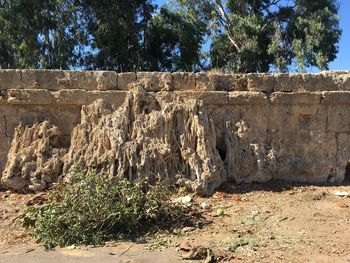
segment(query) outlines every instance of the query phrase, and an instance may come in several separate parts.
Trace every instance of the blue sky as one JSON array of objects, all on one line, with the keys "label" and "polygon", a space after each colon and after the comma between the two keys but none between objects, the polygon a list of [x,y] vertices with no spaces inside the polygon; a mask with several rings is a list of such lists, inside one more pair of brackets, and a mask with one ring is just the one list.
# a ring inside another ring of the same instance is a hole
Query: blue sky
[{"label": "blue sky", "polygon": [[[339,11],[340,19],[340,26],[343,32],[341,39],[339,43],[339,51],[336,60],[330,63],[330,70],[350,70],[350,0],[338,0],[339,5],[340,7]],[[155,2],[160,5],[168,1],[164,0],[156,0]],[[309,0],[312,1],[318,1],[316,0]]]},{"label": "blue sky", "polygon": [[340,18],[340,26],[343,31],[341,40],[339,43],[339,52],[335,61],[330,64],[330,69],[335,70],[350,70],[350,1],[348,0],[338,0],[339,2],[340,8],[339,12]]}]

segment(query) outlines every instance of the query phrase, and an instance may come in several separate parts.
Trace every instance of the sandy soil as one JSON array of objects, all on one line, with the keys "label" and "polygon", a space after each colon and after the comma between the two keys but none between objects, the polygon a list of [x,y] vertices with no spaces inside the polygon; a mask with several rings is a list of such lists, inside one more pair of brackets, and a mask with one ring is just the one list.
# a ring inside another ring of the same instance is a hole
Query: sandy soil
[{"label": "sandy soil", "polygon": [[[270,183],[238,186],[230,185],[224,191],[215,193],[211,198],[194,198],[189,205],[196,207],[208,223],[201,228],[193,228],[175,229],[171,232],[160,234],[152,238],[146,238],[137,243],[125,242],[111,242],[102,247],[96,248],[90,247],[58,248],[53,251],[46,252],[30,238],[28,234],[21,227],[18,217],[22,208],[28,204],[40,201],[34,194],[23,195],[4,192],[0,192],[0,262],[121,262],[192,262],[196,257],[199,262],[221,261],[232,262],[350,262],[350,196],[344,197],[335,195],[336,190],[350,193],[350,185],[325,187],[289,185],[284,183]],[[216,217],[217,209],[223,209],[224,215]],[[199,206],[210,206],[204,209]]]}]

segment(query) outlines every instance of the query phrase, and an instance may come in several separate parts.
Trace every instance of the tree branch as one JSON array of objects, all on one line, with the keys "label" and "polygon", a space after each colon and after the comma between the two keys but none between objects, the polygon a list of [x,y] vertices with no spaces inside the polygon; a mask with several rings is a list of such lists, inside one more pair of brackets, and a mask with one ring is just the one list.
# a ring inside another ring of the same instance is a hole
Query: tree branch
[{"label": "tree branch", "polygon": [[221,1],[222,0],[215,0],[215,3],[217,7],[217,15],[219,15],[219,20],[221,20],[222,24],[226,30],[227,31],[227,35],[230,41],[235,47],[240,54],[241,50],[241,49],[234,37],[234,32],[231,30],[235,27],[234,26],[231,20],[225,11],[225,10]]},{"label": "tree branch", "polygon": [[272,6],[277,4],[282,1],[280,0],[274,0],[270,3],[262,6],[264,7],[261,8],[261,10],[264,10],[268,12],[270,11],[268,9]]}]

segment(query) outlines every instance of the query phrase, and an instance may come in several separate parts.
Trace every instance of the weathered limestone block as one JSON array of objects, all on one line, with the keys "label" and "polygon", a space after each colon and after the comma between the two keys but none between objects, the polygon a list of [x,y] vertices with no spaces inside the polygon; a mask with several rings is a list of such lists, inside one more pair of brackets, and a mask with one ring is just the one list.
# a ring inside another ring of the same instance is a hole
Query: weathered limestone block
[{"label": "weathered limestone block", "polygon": [[334,77],[335,81],[337,84],[339,90],[344,90],[349,91],[350,89],[350,73],[347,71],[343,72],[340,72],[340,74],[333,73],[337,76]]},{"label": "weathered limestone block", "polygon": [[90,104],[94,102],[95,100],[100,99],[101,99],[107,103],[114,106],[116,108],[122,105],[128,93],[128,91],[91,91],[87,92],[87,104]]},{"label": "weathered limestone block", "polygon": [[21,78],[23,71],[24,70],[10,70],[6,69],[4,70],[0,70],[0,90],[13,89],[21,88]]},{"label": "weathered limestone block", "polygon": [[167,91],[173,90],[173,78],[171,73],[153,72],[139,72],[141,73],[137,73],[137,83],[141,86],[147,91],[154,91],[169,90]]},{"label": "weathered limestone block", "polygon": [[118,76],[116,72],[106,71],[99,71],[94,73],[96,74],[97,90],[105,91],[108,90],[115,90],[117,89],[118,81]]},{"label": "weathered limestone block", "polygon": [[8,90],[8,94],[7,103],[12,104],[16,104],[20,105],[29,104],[35,105],[36,104],[43,104],[45,105],[54,104],[56,100],[54,96],[50,91],[41,89],[34,90],[30,89],[10,89],[12,90]]},{"label": "weathered limestone block", "polygon": [[332,107],[328,106],[327,108],[328,110],[327,115],[328,113],[327,120],[327,131],[334,132],[350,132],[350,120],[349,109],[349,105],[345,105],[339,104],[341,105],[332,105]]},{"label": "weathered limestone block", "polygon": [[271,93],[274,91],[275,78],[273,74],[262,74],[264,75],[258,74],[247,74],[247,87],[249,91],[258,91],[262,92]]},{"label": "weathered limestone block", "polygon": [[117,88],[117,75],[115,72],[107,71],[71,71],[49,70],[27,70],[1,70],[0,75],[0,89],[45,89],[49,90],[68,89],[103,90],[112,90]]},{"label": "weathered limestone block", "polygon": [[243,105],[248,104],[253,105],[268,104],[268,100],[266,95],[264,93],[260,92],[237,91],[236,91],[232,92],[229,92],[229,105]]},{"label": "weathered limestone block", "polygon": [[118,76],[117,84],[118,82],[117,89],[120,90],[129,90],[129,84],[136,82],[137,78],[136,73],[131,72],[129,73],[119,73]]},{"label": "weathered limestone block", "polygon": [[321,103],[327,105],[331,105],[346,104],[350,105],[350,91],[328,91],[326,92],[322,92],[322,99]]},{"label": "weathered limestone block", "polygon": [[36,116],[33,116],[32,112],[30,108],[28,109],[23,105],[10,105],[4,113],[4,115],[6,122],[6,137],[13,137],[14,132],[16,127],[21,123],[32,125],[35,121],[40,122],[44,120],[44,118],[40,119],[36,118]]},{"label": "weathered limestone block", "polygon": [[226,128],[226,123],[229,122],[235,123],[239,122],[242,118],[241,105],[231,105],[225,104],[227,105],[210,105],[206,106],[206,109],[212,118],[217,129],[219,133],[219,131],[224,135]]},{"label": "weathered limestone block", "polygon": [[270,96],[270,100],[272,104],[289,104],[298,105],[303,104],[308,105],[308,104],[312,105],[316,105],[320,104],[322,95],[320,92],[297,92],[289,93],[279,92],[275,92]]},{"label": "weathered limestone block", "polygon": [[334,80],[334,76],[331,74],[275,74],[275,79],[274,90],[284,92],[307,91],[311,92],[315,91],[321,91],[338,90],[339,88],[337,84]]},{"label": "weathered limestone block", "polygon": [[223,91],[246,91],[247,89],[247,80],[246,75],[242,74],[222,74],[210,73],[208,74],[210,81],[210,86],[211,84],[210,90]]},{"label": "weathered limestone block", "polygon": [[64,78],[64,74],[65,75],[63,71],[53,70],[22,70],[21,78],[19,80],[20,82],[17,87],[12,87],[14,88],[29,89],[39,89],[56,90],[58,89],[57,80],[58,79]]},{"label": "weathered limestone block", "polygon": [[173,89],[177,91],[188,90],[196,90],[196,75],[193,73],[181,73],[175,72],[177,73],[172,73],[173,81]]},{"label": "weathered limestone block", "polygon": [[332,74],[303,74],[303,80],[305,84],[305,90],[310,91],[321,91],[338,90],[339,88],[335,80],[334,79],[335,76]]},{"label": "weathered limestone block", "polygon": [[[337,133],[336,136],[337,150],[336,161],[336,166],[345,169],[346,165],[349,161],[350,145],[350,134],[348,133]],[[345,175],[345,171],[344,169],[344,173]]]},{"label": "weathered limestone block", "polygon": [[270,152],[272,151],[264,141],[256,142],[251,141],[249,135],[251,131],[244,120],[235,123],[228,121],[225,128],[225,144],[224,167],[226,167],[227,176],[229,180],[233,180],[238,183],[265,182],[273,178],[273,174],[272,172],[273,168],[274,156]]},{"label": "weathered limestone block", "polygon": [[0,107],[0,115],[4,116],[6,120],[6,137],[12,137],[15,129],[20,123],[30,126],[36,123],[42,122],[46,120],[50,121],[60,128],[63,135],[70,135],[73,128],[76,124],[80,122],[80,105],[70,105],[68,104],[63,106],[58,104],[50,105],[9,105]]},{"label": "weathered limestone block", "polygon": [[81,105],[86,104],[87,100],[86,95],[86,91],[79,89],[65,89],[54,92],[48,90],[40,89],[35,90],[31,89],[12,89],[8,90],[8,94],[7,103],[17,105],[51,105],[55,104],[74,105]]},{"label": "weathered limestone block", "polygon": [[276,74],[275,76],[274,91],[279,92],[288,92],[303,91],[305,90],[305,86],[303,80],[303,78],[301,74],[290,74],[284,73],[286,74]]},{"label": "weathered limestone block", "polygon": [[[345,173],[338,173],[335,169],[337,165],[336,157],[337,153],[337,146],[336,137],[334,133],[313,133],[310,142],[302,147],[304,151],[304,157],[310,163],[311,169],[308,173],[306,182],[311,183],[339,183],[343,181]],[[316,162],[313,160],[319,160]],[[344,163],[344,168],[346,166]]]},{"label": "weathered limestone block", "polygon": [[268,127],[268,131],[273,134],[277,132],[283,132],[281,131],[292,132],[297,132],[299,115],[298,114],[294,114],[294,110],[292,105],[286,105],[278,104],[276,105],[271,105],[270,107],[269,116]]},{"label": "weathered limestone block", "polygon": [[[252,144],[253,148],[245,148],[246,158],[250,160],[250,170],[249,175],[243,176],[239,174],[239,180],[243,182],[262,181],[273,179],[292,180],[296,182],[311,183],[340,183],[344,178],[345,164],[338,166],[336,159],[337,148],[334,134],[322,133],[309,134],[283,133],[278,132],[262,143]],[[245,163],[245,169],[248,169]]]},{"label": "weathered limestone block", "polygon": [[[304,145],[300,144],[298,147],[303,150],[306,155],[313,159],[313,157],[321,156],[320,161],[316,164],[329,163],[334,163],[335,161],[337,149],[336,134],[334,133],[327,132],[325,133],[314,133],[310,134],[310,140]],[[304,138],[297,138],[303,142],[305,142]],[[298,137],[304,137],[304,135],[298,135]]]},{"label": "weathered limestone block", "polygon": [[196,91],[177,91],[179,92],[166,93],[171,96],[168,98],[172,98],[171,93],[172,95],[172,93],[181,98],[185,100],[188,99],[195,99],[200,101],[205,105],[227,105],[229,100],[229,96],[227,92],[217,91],[210,91],[206,92]]},{"label": "weathered limestone block", "polygon": [[241,105],[242,120],[244,121],[247,128],[248,128],[250,140],[253,142],[254,137],[258,137],[266,135],[268,131],[269,113],[270,110],[269,105],[265,104],[255,104],[251,105],[250,104],[246,105]]},{"label": "weathered limestone block", "polygon": [[298,114],[303,115],[317,115],[324,114],[324,112],[325,111],[321,110],[326,108],[322,106],[324,105],[316,104],[298,104],[293,106],[294,110],[294,112],[298,112]]},{"label": "weathered limestone block", "polygon": [[40,124],[35,124],[31,127],[21,125],[17,127],[12,142],[11,147],[8,154],[7,161],[1,180],[2,184],[7,188],[17,191],[24,191],[29,190],[39,191],[47,188],[49,184],[56,182],[58,177],[62,172],[63,163],[62,158],[65,152],[60,146],[59,135],[60,137],[60,130],[55,126],[46,121]]},{"label": "weathered limestone block", "polygon": [[61,132],[61,140],[65,136],[70,136],[73,129],[80,121],[81,115],[80,116],[81,105],[66,105],[63,109],[59,104],[58,106],[54,106],[50,108],[46,114],[42,114],[40,109],[34,108],[31,114],[36,116],[35,121],[25,122],[28,123],[34,123],[38,120],[48,120],[59,128]]},{"label": "weathered limestone block", "polygon": [[204,73],[196,73],[195,76],[195,83],[196,81],[195,89],[198,91],[215,91],[215,89],[214,85],[211,84],[211,80],[208,74]]},{"label": "weathered limestone block", "polygon": [[59,89],[73,89],[94,90],[102,90],[117,89],[117,75],[115,72],[107,71],[63,71],[64,75],[60,78],[56,77],[56,87]]},{"label": "weathered limestone block", "polygon": [[60,90],[56,92],[52,92],[52,96],[53,95],[55,99],[55,103],[59,104],[68,105],[83,105],[87,103],[87,92],[86,90],[74,89],[69,89],[71,90],[63,89],[65,90]]},{"label": "weathered limestone block", "polygon": [[321,119],[320,121],[319,117],[323,118],[319,115],[305,114],[300,114],[299,117],[298,122],[299,128],[299,132],[322,132],[326,131],[326,123],[322,123],[327,121],[326,118]]}]

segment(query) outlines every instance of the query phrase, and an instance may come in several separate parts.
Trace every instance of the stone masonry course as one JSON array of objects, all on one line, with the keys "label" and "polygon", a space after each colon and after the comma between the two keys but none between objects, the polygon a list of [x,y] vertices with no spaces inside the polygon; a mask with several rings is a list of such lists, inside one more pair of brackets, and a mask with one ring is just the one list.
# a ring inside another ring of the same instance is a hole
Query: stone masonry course
[{"label": "stone masonry course", "polygon": [[141,177],[160,178],[170,184],[183,185],[202,195],[209,195],[225,182],[232,181],[239,183],[264,182],[277,179],[309,183],[340,183],[344,180],[350,155],[350,71],[327,71],[315,74],[292,74],[276,73],[254,74],[186,73],[138,72],[134,73],[118,73],[106,71],[15,70],[0,70],[0,167],[1,187],[17,191],[41,191],[60,179],[68,178],[69,170],[78,164],[87,170],[95,170],[103,175],[134,180]]}]

